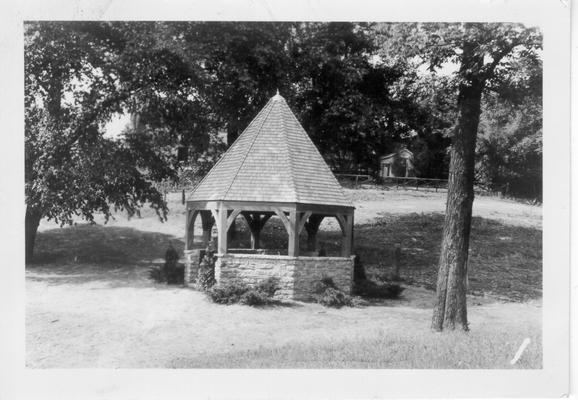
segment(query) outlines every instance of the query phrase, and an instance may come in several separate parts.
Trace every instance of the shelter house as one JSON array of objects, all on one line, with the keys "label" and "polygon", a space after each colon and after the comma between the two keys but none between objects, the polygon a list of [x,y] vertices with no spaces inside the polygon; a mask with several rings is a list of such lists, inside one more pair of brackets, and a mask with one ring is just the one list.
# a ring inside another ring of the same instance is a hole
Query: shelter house
[{"label": "shelter house", "polygon": [[[415,172],[413,162],[414,156],[411,151],[404,147],[400,150],[380,157],[380,172],[379,174],[381,178],[392,177],[406,177],[415,176]],[[396,163],[401,167],[396,170],[394,166]]]},{"label": "shelter house", "polygon": [[[324,276],[331,277],[338,287],[348,293],[352,290],[354,258],[351,254],[353,239],[354,207],[319,152],[290,109],[284,98],[276,93],[204,178],[188,196],[186,210],[185,282],[193,282],[198,268],[200,250],[208,246],[212,239],[212,229],[216,225],[217,245],[215,277],[219,284],[239,280],[252,285],[269,277],[278,277],[280,289],[278,296],[302,301],[311,298],[314,283]],[[341,251],[338,257],[320,257],[316,250],[316,236],[322,219],[334,216],[341,229]],[[271,217],[279,217],[286,231],[288,239],[286,254],[272,254],[261,247],[261,231]],[[245,219],[251,234],[251,249],[231,249],[228,242],[228,231],[237,217]],[[201,217],[202,237],[200,243],[195,242],[195,219]],[[307,232],[307,252],[301,250],[299,238],[302,232]]]}]

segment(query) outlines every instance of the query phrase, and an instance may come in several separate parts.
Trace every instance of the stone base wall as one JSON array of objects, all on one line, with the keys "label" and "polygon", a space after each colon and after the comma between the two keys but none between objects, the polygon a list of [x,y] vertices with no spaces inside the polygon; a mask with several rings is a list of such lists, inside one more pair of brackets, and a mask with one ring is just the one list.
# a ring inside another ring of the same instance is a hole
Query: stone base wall
[{"label": "stone base wall", "polygon": [[275,296],[281,299],[287,299],[307,301],[312,299],[314,294],[313,285],[323,277],[331,277],[338,288],[349,294],[352,292],[354,257],[294,257],[275,255],[230,254],[218,255],[215,267],[215,277],[218,283],[225,284],[236,280],[240,280],[250,285],[256,284],[270,277],[278,277],[280,288]]}]

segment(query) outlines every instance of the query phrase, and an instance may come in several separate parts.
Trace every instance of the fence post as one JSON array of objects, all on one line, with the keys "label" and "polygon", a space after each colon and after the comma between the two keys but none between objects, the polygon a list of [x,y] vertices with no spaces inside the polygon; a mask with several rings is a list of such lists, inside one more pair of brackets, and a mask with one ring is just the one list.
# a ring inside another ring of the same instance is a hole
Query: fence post
[{"label": "fence post", "polygon": [[182,203],[184,206],[185,202],[185,191],[186,190],[182,189]]}]

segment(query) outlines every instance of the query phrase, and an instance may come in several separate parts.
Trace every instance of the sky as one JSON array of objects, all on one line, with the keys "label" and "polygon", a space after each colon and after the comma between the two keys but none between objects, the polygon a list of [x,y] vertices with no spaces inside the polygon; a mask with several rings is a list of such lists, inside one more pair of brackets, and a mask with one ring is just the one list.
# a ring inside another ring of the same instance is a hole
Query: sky
[{"label": "sky", "polygon": [[104,137],[109,138],[115,138],[119,136],[122,131],[130,121],[130,116],[127,114],[117,114],[105,125],[104,129],[105,133],[104,132]]}]

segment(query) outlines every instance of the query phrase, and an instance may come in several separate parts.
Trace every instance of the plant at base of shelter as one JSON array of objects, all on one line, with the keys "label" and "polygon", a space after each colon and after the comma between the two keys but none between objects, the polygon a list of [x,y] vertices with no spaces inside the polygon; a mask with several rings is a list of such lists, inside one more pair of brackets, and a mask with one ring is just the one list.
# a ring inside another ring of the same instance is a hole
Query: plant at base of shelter
[{"label": "plant at base of shelter", "polygon": [[201,289],[205,291],[211,288],[216,283],[215,276],[215,262],[214,258],[209,253],[203,257],[199,265],[197,282]]},{"label": "plant at base of shelter", "polygon": [[328,307],[340,308],[344,306],[352,307],[354,304],[353,298],[345,293],[336,286],[332,278],[324,276],[319,281],[315,282],[314,287],[315,298],[318,303]]},{"label": "plant at base of shelter", "polygon": [[158,267],[152,268],[149,272],[149,278],[158,283],[175,284],[184,284],[184,266],[180,265],[169,266],[165,264],[163,267]]},{"label": "plant at base of shelter", "polygon": [[279,287],[277,278],[271,277],[261,282],[254,286],[250,286],[240,281],[233,282],[223,285],[215,285],[206,292],[211,301],[218,304],[241,304],[253,306],[259,306],[268,305],[274,303],[273,297]]},{"label": "plant at base of shelter", "polygon": [[354,293],[359,296],[366,298],[381,299],[398,299],[401,295],[405,288],[404,288],[397,284],[385,283],[376,283],[369,279],[365,279],[365,280],[355,283],[354,288]]}]

